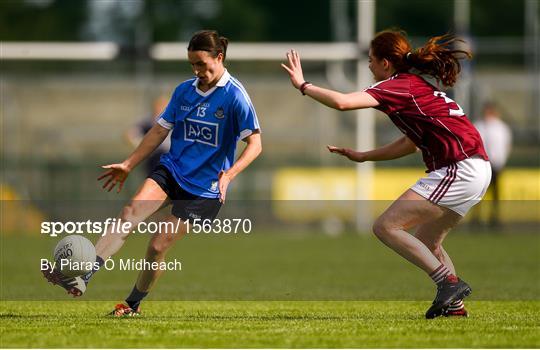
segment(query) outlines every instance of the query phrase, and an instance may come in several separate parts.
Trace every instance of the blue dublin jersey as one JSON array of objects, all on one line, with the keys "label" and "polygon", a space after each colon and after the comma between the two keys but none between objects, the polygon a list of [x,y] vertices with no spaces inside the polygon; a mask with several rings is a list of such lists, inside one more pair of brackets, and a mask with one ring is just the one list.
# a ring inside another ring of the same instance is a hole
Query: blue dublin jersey
[{"label": "blue dublin jersey", "polygon": [[225,70],[224,74],[213,88],[205,92],[198,89],[198,79],[194,78],[186,81],[177,86],[168,105],[157,121],[161,126],[172,130],[170,151],[161,157],[160,163],[168,169],[182,188],[195,195],[208,198],[219,198],[218,177],[219,173],[228,169],[234,164],[236,145],[239,139],[243,139],[260,129],[256,113],[252,103],[242,84]]}]

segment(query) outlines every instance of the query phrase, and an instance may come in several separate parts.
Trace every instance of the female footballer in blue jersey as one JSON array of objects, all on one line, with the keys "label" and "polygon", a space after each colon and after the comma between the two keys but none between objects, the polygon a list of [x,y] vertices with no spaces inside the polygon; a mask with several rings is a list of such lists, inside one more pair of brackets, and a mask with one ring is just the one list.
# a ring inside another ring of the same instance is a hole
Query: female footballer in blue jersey
[{"label": "female footballer in blue jersey", "polygon": [[[176,223],[179,218],[183,223],[195,219],[214,219],[226,197],[226,192],[230,182],[252,162],[262,151],[259,122],[253,105],[243,85],[224,68],[228,39],[220,37],[216,31],[205,30],[195,33],[188,45],[188,59],[196,76],[180,84],[175,90],[168,105],[159,117],[156,123],[129,157],[121,163],[103,166],[107,171],[97,180],[104,180],[103,188],[110,191],[116,186],[119,193],[129,173],[158,147],[172,130],[170,151],[162,156],[160,162],[120,214],[122,221],[131,222],[133,226],[143,221],[163,206],[172,201],[172,214],[165,220]],[[115,316],[130,316],[139,314],[139,304],[155,283],[162,271],[158,270],[142,270],[131,293],[126,299],[126,304],[118,304],[111,314]],[[186,225],[181,225],[180,232],[162,232],[153,236],[149,243],[145,259],[149,262],[163,262],[167,251],[186,230]],[[105,260],[119,251],[129,234],[124,235],[115,233],[103,236],[96,244],[97,259],[101,267]],[[94,270],[83,277],[66,278],[58,272],[46,274],[48,280],[61,286],[76,297],[82,295]],[[238,139],[246,142],[247,146],[237,160],[233,159]]]}]

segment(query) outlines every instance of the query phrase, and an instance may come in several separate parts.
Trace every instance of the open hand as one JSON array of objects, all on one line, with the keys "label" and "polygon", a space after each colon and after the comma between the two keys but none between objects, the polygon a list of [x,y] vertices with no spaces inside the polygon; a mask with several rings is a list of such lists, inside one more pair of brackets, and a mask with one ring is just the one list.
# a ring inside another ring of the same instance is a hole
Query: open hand
[{"label": "open hand", "polygon": [[109,169],[96,180],[100,181],[106,179],[102,187],[102,188],[107,190],[109,192],[118,184],[117,194],[121,191],[124,183],[129,174],[130,170],[126,165],[120,163],[118,164],[113,164],[102,166],[103,169]]},{"label": "open hand", "polygon": [[301,85],[305,82],[303,75],[300,58],[298,54],[299,53],[292,49],[286,55],[288,60],[288,64],[281,63],[281,65],[288,73],[290,77],[292,85],[297,89],[299,89]]},{"label": "open hand", "polygon": [[353,161],[359,162],[363,162],[364,161],[362,158],[362,153],[360,152],[355,151],[351,149],[346,148],[342,148],[334,146],[328,145],[327,147],[330,152],[344,156]]}]

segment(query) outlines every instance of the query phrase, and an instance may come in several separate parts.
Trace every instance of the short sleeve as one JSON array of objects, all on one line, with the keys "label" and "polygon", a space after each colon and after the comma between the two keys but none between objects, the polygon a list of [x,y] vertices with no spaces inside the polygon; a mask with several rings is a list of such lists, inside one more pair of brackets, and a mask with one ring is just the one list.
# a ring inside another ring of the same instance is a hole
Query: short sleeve
[{"label": "short sleeve", "polygon": [[176,103],[178,92],[178,87],[174,92],[168,104],[162,113],[157,117],[157,123],[163,127],[170,130],[174,127],[176,115]]},{"label": "short sleeve", "polygon": [[369,94],[379,102],[379,106],[376,108],[386,113],[390,113],[407,104],[410,99],[410,83],[405,79],[396,79],[390,78],[390,79],[379,82],[365,89],[364,91]]},{"label": "short sleeve", "polygon": [[243,89],[239,89],[236,95],[235,101],[233,106],[234,110],[234,114],[237,136],[242,140],[243,140],[254,132],[256,131],[260,131],[260,127],[256,113],[253,105],[247,93]]}]

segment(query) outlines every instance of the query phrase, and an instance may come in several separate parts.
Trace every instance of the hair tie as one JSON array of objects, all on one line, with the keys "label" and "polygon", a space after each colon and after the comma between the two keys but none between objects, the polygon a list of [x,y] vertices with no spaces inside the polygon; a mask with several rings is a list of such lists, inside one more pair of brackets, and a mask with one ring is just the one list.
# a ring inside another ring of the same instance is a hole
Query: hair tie
[{"label": "hair tie", "polygon": [[410,59],[410,55],[413,53],[409,51],[406,55],[406,59],[409,60]]}]

